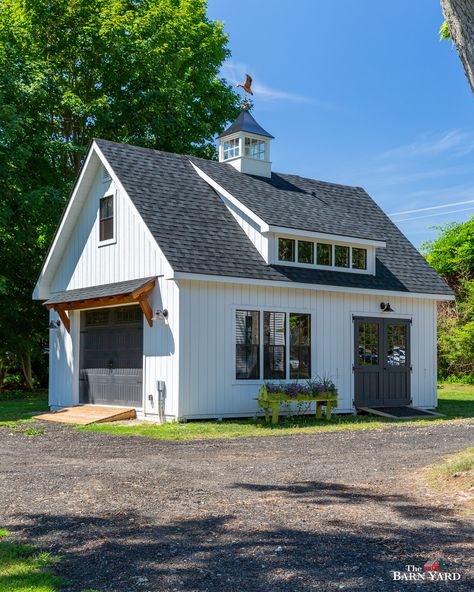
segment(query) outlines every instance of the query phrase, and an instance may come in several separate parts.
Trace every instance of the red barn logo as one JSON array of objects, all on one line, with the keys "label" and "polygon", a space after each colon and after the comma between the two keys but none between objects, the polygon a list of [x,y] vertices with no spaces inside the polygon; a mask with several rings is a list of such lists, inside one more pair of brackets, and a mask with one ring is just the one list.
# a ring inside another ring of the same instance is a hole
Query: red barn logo
[{"label": "red barn logo", "polygon": [[438,559],[433,562],[426,562],[423,568],[424,571],[437,571],[435,572],[441,571],[445,569],[445,565],[443,560],[442,559]]}]

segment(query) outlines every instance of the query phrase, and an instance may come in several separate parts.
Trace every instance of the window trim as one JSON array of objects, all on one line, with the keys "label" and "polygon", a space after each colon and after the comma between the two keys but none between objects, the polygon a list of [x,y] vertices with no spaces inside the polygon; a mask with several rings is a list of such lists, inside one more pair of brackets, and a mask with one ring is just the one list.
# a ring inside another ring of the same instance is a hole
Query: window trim
[{"label": "window trim", "polygon": [[[98,246],[102,247],[114,244],[117,242],[117,207],[116,209],[117,201],[116,196],[118,192],[114,191],[110,193],[106,193],[99,198],[98,213]],[[100,235],[101,218],[100,217],[100,207],[102,199],[109,198],[107,197],[112,197],[112,202],[113,214],[112,218],[113,222],[113,237],[109,239],[101,240]]]},{"label": "window trim", "polygon": [[[353,244],[343,241],[333,241],[294,236],[282,234],[276,234],[274,237],[273,257],[276,264],[283,265],[301,267],[307,269],[317,269],[335,271],[346,273],[356,273],[370,275],[375,275],[375,248],[368,245]],[[290,239],[294,241],[295,245],[294,252],[296,258],[292,261],[282,260],[279,256],[279,239]],[[313,263],[303,263],[298,260],[299,242],[313,242]],[[322,265],[317,263],[317,245],[318,243],[331,245],[331,265]],[[349,247],[349,267],[339,267],[335,265],[335,246]],[[366,252],[366,261],[367,267],[363,269],[352,268],[352,249],[364,249]]]},{"label": "window trim", "polygon": [[[272,382],[272,379],[264,379],[264,320],[263,316],[264,312],[282,312],[286,314],[286,320],[285,335],[286,339],[285,366],[286,379],[274,379],[273,382],[277,381],[285,383],[304,382],[309,379],[290,379],[290,352],[289,341],[290,337],[289,324],[290,314],[310,314],[310,320],[311,349],[310,360],[311,380],[317,375],[316,352],[316,313],[314,309],[300,307],[253,305],[244,304],[231,305],[231,313],[232,356],[232,365],[230,369],[232,373],[231,386],[251,386],[262,385],[266,382]],[[259,346],[260,350],[259,357],[259,379],[236,379],[236,310],[252,311],[256,311],[260,313],[259,333]]]}]

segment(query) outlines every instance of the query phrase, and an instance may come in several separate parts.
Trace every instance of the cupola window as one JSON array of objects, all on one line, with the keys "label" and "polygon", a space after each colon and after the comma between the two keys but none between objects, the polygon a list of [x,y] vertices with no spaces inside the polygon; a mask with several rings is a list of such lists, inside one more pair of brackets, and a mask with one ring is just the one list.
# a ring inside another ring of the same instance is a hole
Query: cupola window
[{"label": "cupola window", "polygon": [[231,139],[225,141],[223,145],[223,152],[224,160],[226,160],[240,156],[239,155],[239,138],[235,138]]},{"label": "cupola window", "polygon": [[244,144],[244,156],[256,159],[257,160],[265,160],[265,142],[263,141],[248,137],[245,137]]}]

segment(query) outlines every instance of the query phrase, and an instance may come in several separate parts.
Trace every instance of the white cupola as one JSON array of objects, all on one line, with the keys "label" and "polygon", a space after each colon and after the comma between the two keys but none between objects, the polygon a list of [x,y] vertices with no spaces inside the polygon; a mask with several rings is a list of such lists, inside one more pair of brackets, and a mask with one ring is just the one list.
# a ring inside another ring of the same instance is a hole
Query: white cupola
[{"label": "white cupola", "polygon": [[225,162],[231,165],[239,171],[247,174],[267,177],[271,177],[270,144],[273,136],[264,130],[257,122],[248,110],[243,110],[232,124],[218,137],[219,145],[219,162]]}]

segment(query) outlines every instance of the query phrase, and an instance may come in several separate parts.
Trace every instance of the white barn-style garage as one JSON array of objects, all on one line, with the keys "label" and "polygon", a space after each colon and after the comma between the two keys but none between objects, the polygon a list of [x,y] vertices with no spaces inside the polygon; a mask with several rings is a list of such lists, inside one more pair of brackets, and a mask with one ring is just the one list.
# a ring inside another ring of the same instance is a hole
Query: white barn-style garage
[{"label": "white barn-style garage", "polygon": [[91,145],[36,286],[33,297],[46,302],[51,314],[49,403],[52,409],[85,403],[133,406],[140,415],[154,420],[252,416],[259,410],[255,398],[263,381],[302,381],[319,376],[330,377],[339,389],[339,412],[354,412],[357,407],[388,407],[410,405],[425,409],[436,407],[436,301],[453,299],[451,290],[362,188],[329,183],[271,171],[270,147],[273,137],[258,124],[249,111],[243,110],[235,122],[219,137],[219,162],[98,140]]}]

